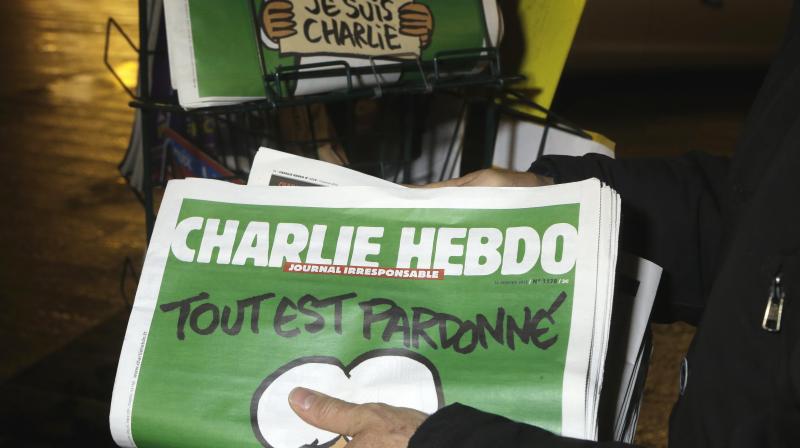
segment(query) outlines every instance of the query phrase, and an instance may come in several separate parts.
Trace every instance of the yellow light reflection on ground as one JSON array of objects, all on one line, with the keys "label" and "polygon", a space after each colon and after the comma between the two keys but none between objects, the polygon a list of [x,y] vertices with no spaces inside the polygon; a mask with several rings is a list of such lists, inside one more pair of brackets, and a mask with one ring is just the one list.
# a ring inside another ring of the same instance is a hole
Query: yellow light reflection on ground
[{"label": "yellow light reflection on ground", "polygon": [[122,63],[114,67],[117,74],[126,86],[128,86],[131,90],[135,90],[137,85],[138,77],[138,62],[134,60],[130,60]]}]

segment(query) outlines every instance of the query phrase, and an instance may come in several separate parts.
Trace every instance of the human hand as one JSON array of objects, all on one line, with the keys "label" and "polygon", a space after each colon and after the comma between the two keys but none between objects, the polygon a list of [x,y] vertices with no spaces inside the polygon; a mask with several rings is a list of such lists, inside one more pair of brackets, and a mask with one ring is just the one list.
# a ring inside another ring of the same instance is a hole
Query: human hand
[{"label": "human hand", "polygon": [[431,40],[433,29],[433,17],[429,7],[421,3],[410,2],[399,8],[400,28],[399,30],[400,34],[419,37],[422,49],[427,47]]},{"label": "human hand", "polygon": [[289,405],[302,420],[316,427],[338,434],[352,437],[347,448],[407,448],[410,438],[428,415],[413,409],[395,407],[379,403],[355,404],[344,401],[304,388],[294,388],[289,395]]},{"label": "human hand", "polygon": [[283,38],[289,37],[297,33],[296,26],[294,19],[293,6],[291,2],[287,0],[270,0],[265,4],[262,15],[263,27],[268,39],[272,41],[277,41]]},{"label": "human hand", "polygon": [[440,182],[431,183],[423,186],[436,188],[441,187],[473,187],[477,186],[488,187],[533,187],[551,185],[554,183],[551,177],[542,176],[529,172],[520,172],[511,170],[495,168],[490,168],[473,172],[461,177]]}]

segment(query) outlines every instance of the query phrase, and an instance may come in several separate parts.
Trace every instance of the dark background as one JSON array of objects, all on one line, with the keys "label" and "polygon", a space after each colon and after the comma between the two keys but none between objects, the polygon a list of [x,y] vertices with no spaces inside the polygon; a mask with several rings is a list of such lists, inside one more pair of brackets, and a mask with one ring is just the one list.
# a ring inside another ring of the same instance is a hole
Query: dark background
[{"label": "dark background", "polygon": [[[0,216],[0,388],[0,446],[112,446],[106,420],[117,360],[129,310],[120,290],[132,292],[132,284],[120,285],[125,257],[140,265],[145,248],[142,209],[117,172],[117,165],[125,151],[133,114],[125,94],[101,64],[106,18],[112,16],[135,35],[137,14],[135,1],[71,0],[2,0],[0,8],[0,194],[3,212]],[[789,0],[731,1],[723,9],[709,8],[697,0],[607,0],[590,2],[553,109],[585,128],[601,132],[616,141],[618,157],[674,155],[696,148],[727,155],[731,152],[748,107],[763,76],[766,62],[778,41]],[[665,446],[668,411],[677,393],[678,364],[693,332],[687,325],[654,326],[655,348],[637,440],[648,446]],[[112,43],[113,61],[126,79],[135,80],[135,56],[119,38]]]}]

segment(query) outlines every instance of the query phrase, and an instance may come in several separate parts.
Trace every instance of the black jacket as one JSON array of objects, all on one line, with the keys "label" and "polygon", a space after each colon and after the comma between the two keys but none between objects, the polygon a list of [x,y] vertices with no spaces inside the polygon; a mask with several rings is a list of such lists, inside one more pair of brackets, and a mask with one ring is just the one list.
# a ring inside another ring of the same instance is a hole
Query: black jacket
[{"label": "black jacket", "polygon": [[[741,140],[731,160],[695,153],[677,159],[616,161],[600,156],[542,158],[533,165],[532,171],[553,176],[560,183],[596,177],[612,185],[623,198],[623,249],[650,259],[665,268],[653,318],[662,322],[682,320],[699,326],[686,358],[686,381],[670,421],[670,447],[800,447],[800,9],[796,0],[785,41],[750,112]],[[411,440],[410,448],[515,446],[555,448],[559,447],[626,446],[620,443],[596,443],[558,437],[540,429],[456,404],[444,408],[426,420]],[[780,332],[770,333],[761,328],[769,293],[778,275],[786,292]]]}]

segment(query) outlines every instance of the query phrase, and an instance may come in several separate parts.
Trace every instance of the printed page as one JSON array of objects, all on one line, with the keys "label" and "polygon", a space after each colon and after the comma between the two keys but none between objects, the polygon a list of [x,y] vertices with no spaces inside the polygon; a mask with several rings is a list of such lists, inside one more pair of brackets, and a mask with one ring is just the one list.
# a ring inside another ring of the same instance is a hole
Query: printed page
[{"label": "printed page", "polygon": [[589,360],[589,371],[587,377],[585,419],[587,438],[594,440],[598,439],[599,427],[598,415],[599,411],[599,401],[604,378],[604,372],[613,302],[614,274],[618,245],[618,203],[619,197],[611,188],[604,186],[600,189],[599,226],[599,244],[597,256],[596,289],[596,297],[593,309],[592,345]]},{"label": "printed page", "polygon": [[[309,0],[288,0],[292,5],[291,20],[281,11],[274,12],[263,2],[256,1],[258,32],[254,35],[254,18],[247,2],[217,2],[205,0],[164,0],[173,85],[178,91],[181,106],[189,108],[232,104],[265,98],[261,64],[257,53],[261,51],[267,72],[272,74],[279,68],[306,66],[301,71],[314,71],[310,66],[329,68],[333,66],[370,69],[368,73],[351,77],[354,88],[397,82],[417,74],[417,68],[378,75],[373,74],[370,67],[394,64],[401,60],[431,61],[444,52],[497,46],[502,29],[496,1],[439,0],[435,2],[352,0],[332,0],[322,3]],[[308,78],[286,83],[281,88],[289,95],[306,95],[346,89],[348,84],[345,76]],[[443,63],[439,73],[470,73],[481,68],[477,61],[475,66],[453,68]]]},{"label": "printed page", "polygon": [[315,429],[299,420],[287,406],[287,395],[294,386],[309,387],[354,402],[380,401],[430,412],[457,401],[562,433],[584,436],[585,393],[569,395],[568,390],[584,391],[589,368],[599,248],[600,184],[597,180],[533,189],[508,188],[422,189],[359,187],[299,188],[239,186],[211,180],[192,179],[169,182],[149,247],[121,355],[112,403],[111,426],[115,441],[122,446],[268,446],[277,448],[343,442],[342,436]]},{"label": "printed page", "polygon": [[[601,411],[597,404],[600,398],[600,389],[604,379],[603,372],[610,328],[614,284],[612,272],[616,264],[616,257],[619,221],[619,196],[605,186],[599,194],[610,208],[599,217],[601,225],[615,231],[610,233],[608,241],[601,245],[604,254],[597,254],[599,264],[596,273],[598,284],[598,291],[594,309],[594,321],[587,323],[593,327],[592,346],[589,358],[593,367],[586,380],[592,386],[580,389],[586,391],[586,395],[578,398],[571,397],[565,398],[565,408],[574,409],[583,409],[585,422],[579,425],[570,425],[571,430],[575,430],[574,436],[597,438],[599,427],[598,413]],[[251,176],[251,185],[256,178],[265,184],[269,173],[280,172],[274,185],[302,185],[307,178],[319,179],[311,185],[379,185],[387,183],[380,179],[360,173],[335,165],[262,148],[257,157],[255,176]],[[639,328],[646,325],[649,314],[641,317],[644,321],[639,323]],[[592,404],[585,409],[573,403],[584,402]],[[608,408],[608,421],[613,420],[615,413]],[[298,182],[285,182],[287,174],[293,179]],[[607,234],[609,230],[600,230],[601,234]],[[639,345],[643,333],[638,333]],[[615,376],[612,381],[624,381]],[[572,387],[571,381],[567,380],[569,384],[568,389]],[[611,428],[610,422],[604,427]],[[611,388],[616,390],[616,385]]]},{"label": "printed page", "polygon": [[164,11],[165,25],[167,32],[167,45],[170,68],[171,86],[178,92],[181,105],[186,106],[201,105],[197,88],[194,53],[191,34],[191,22],[189,14],[189,0],[164,0]]},{"label": "printed page", "polygon": [[614,297],[614,311],[611,321],[610,345],[608,349],[604,385],[600,402],[599,424],[600,428],[599,440],[620,440],[624,430],[630,423],[629,419],[631,406],[638,407],[640,402],[632,400],[641,392],[636,390],[636,382],[643,358],[642,353],[650,315],[661,273],[661,268],[652,262],[629,254],[623,253],[617,266],[616,283]]},{"label": "printed page", "polygon": [[319,160],[302,157],[291,154],[262,147],[257,153],[252,166],[248,180],[248,185],[253,186],[372,186],[388,188],[404,188],[399,185],[340,166]]},{"label": "printed page", "polygon": [[[593,409],[586,409],[586,426],[595,427],[606,440],[613,438],[607,435],[625,423],[632,398],[632,384],[636,378],[641,358],[641,348],[660,277],[661,268],[646,260],[630,255],[623,256],[618,264],[612,259],[616,254],[620,213],[619,196],[607,188],[604,197],[612,205],[607,217],[600,218],[615,230],[605,247],[608,261],[598,268],[598,278],[607,277],[605,293],[599,296],[596,312],[602,314],[597,320],[592,359],[598,358],[595,375],[598,379],[586,399],[589,403],[599,401],[601,381],[604,387],[603,394],[609,393],[612,397],[603,397],[604,403]],[[268,149],[262,148],[258,154],[250,185],[254,182],[267,185],[270,173],[277,173],[276,180],[272,185],[300,185],[309,178],[315,179],[313,185],[380,185],[399,186],[336,165],[300,157]],[[615,277],[623,282],[619,291],[610,274],[615,265],[617,270]],[[603,361],[610,341],[615,344],[609,355],[608,361]],[[286,176],[298,181],[293,183],[283,183]],[[611,365],[610,371],[602,371],[605,365]],[[613,328],[614,334],[606,337]],[[617,438],[621,432],[616,430]]]},{"label": "printed page", "polygon": [[[629,328],[619,392],[616,402],[616,419],[615,426],[618,437],[622,436],[621,429],[625,427],[626,437],[633,434],[643,393],[644,378],[639,375],[643,362],[649,362],[649,348],[645,354],[646,346],[645,342],[650,316],[655,299],[662,272],[661,267],[645,259],[626,254],[620,261],[618,278],[625,276],[635,279],[638,284],[630,311],[630,321]],[[624,300],[625,294],[621,292],[616,300]],[[631,442],[633,437],[624,440]]]}]

